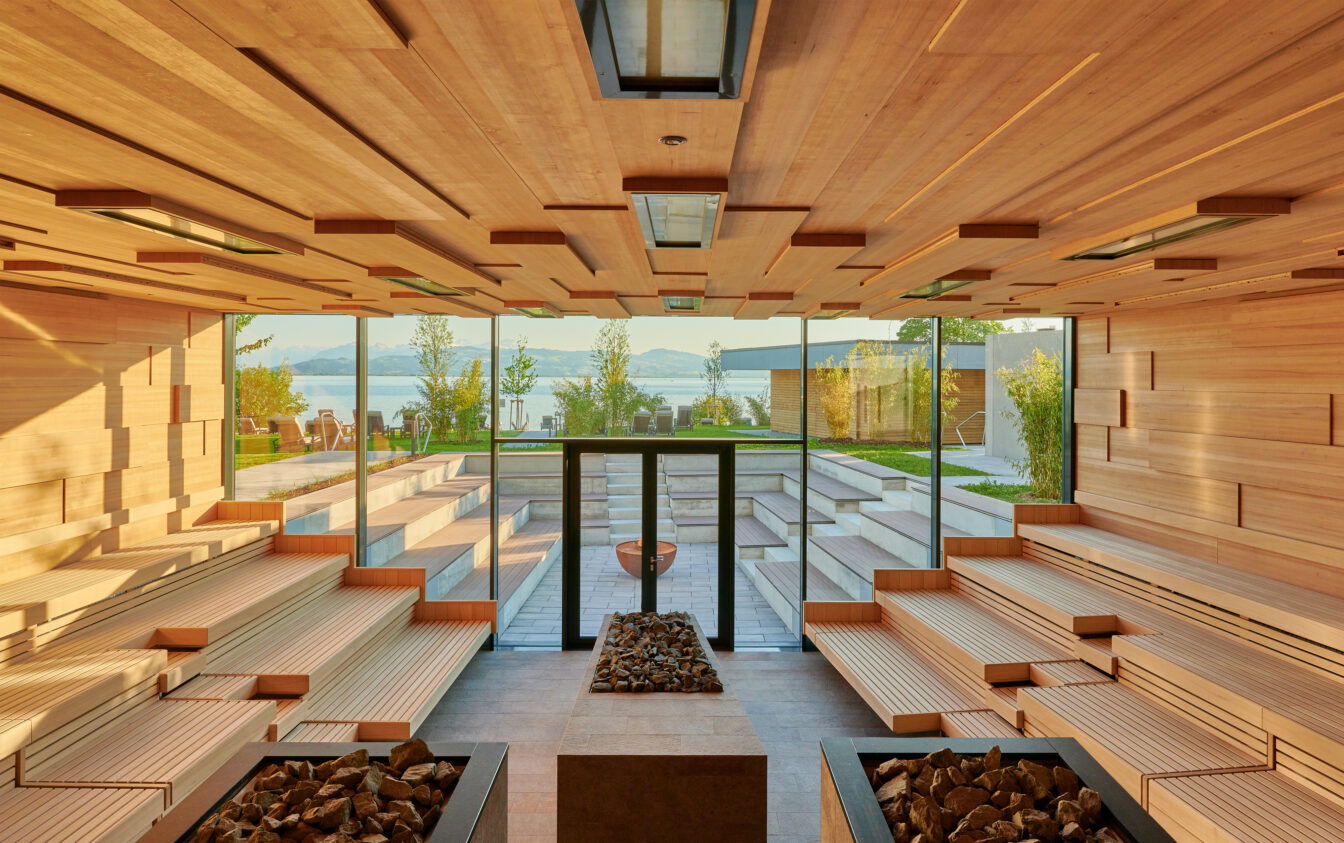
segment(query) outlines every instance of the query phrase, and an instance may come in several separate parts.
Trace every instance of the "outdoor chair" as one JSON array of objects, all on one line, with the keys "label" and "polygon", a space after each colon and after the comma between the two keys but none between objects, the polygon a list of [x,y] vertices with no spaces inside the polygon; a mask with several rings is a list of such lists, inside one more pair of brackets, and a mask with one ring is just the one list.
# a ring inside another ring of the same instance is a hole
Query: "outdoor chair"
[{"label": "outdoor chair", "polygon": [[316,430],[313,440],[314,447],[320,446],[324,450],[339,450],[351,445],[353,440],[349,434],[349,426],[341,422],[328,412],[320,416],[315,420]]},{"label": "outdoor chair", "polygon": [[647,435],[650,431],[650,424],[652,417],[648,412],[641,411],[633,414],[632,420],[631,431],[631,435]]},{"label": "outdoor chair", "polygon": [[680,429],[688,429],[693,426],[692,415],[692,407],[687,405],[679,405],[677,408],[677,415],[676,426]]},{"label": "outdoor chair", "polygon": [[238,431],[239,435],[256,435],[261,432],[253,419],[249,417],[239,417],[238,422],[239,429]]},{"label": "outdoor chair", "polygon": [[669,407],[665,413],[661,408],[655,417],[655,428],[654,433],[657,435],[666,435],[670,436],[675,434],[674,425],[674,417]]},{"label": "outdoor chair", "polygon": [[296,419],[289,417],[275,417],[270,420],[279,436],[278,451],[283,452],[302,452],[308,450],[312,442],[311,437],[304,434]]},{"label": "outdoor chair", "polygon": [[367,421],[368,433],[371,435],[385,435],[387,430],[381,411],[368,411],[367,416]]},{"label": "outdoor chair", "polygon": [[554,417],[549,415],[544,415],[541,421],[540,430],[554,436],[555,431]]}]

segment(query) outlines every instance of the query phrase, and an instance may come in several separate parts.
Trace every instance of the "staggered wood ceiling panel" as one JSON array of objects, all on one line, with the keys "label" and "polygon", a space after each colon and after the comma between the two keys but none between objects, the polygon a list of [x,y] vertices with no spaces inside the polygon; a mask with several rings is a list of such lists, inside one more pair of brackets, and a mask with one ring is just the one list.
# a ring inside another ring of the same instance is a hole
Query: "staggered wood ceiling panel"
[{"label": "staggered wood ceiling panel", "polygon": [[[573,0],[470,3],[463,0],[333,0],[259,5],[236,0],[55,0],[0,19],[0,122],[0,280],[146,298],[218,310],[488,315],[507,311],[507,301],[535,301],[560,312],[614,317],[663,313],[660,290],[702,294],[701,314],[759,318],[813,314],[825,303],[854,303],[856,315],[888,319],[939,314],[999,318],[1154,309],[1226,297],[1282,296],[1341,287],[1344,264],[1344,91],[1344,13],[1336,0],[1236,6],[1221,0],[923,0],[895,5],[879,0],[760,0],[736,99],[604,99]],[[55,204],[56,192],[135,191],[303,246],[299,254],[234,254]],[[707,248],[647,248],[623,181],[726,180],[716,235]],[[1106,262],[1062,259],[1215,196],[1291,200],[1291,212]],[[985,276],[935,299],[907,299],[902,294],[966,269]],[[461,297],[426,296],[384,279],[404,273],[470,292]],[[1036,237],[966,237],[964,226],[1036,226]]]}]

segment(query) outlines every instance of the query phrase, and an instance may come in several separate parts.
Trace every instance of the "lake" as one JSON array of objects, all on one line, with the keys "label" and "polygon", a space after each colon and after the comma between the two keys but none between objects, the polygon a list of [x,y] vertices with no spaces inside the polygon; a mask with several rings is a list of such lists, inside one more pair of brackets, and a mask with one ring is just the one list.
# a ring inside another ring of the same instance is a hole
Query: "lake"
[{"label": "lake", "polygon": [[[355,393],[355,377],[346,375],[323,376],[311,375],[294,375],[293,387],[307,398],[309,409],[299,417],[311,418],[318,409],[332,409],[340,420],[351,421],[354,417]],[[416,376],[369,376],[369,401],[371,410],[381,411],[386,424],[393,424],[395,415],[401,408],[418,399]],[[689,405],[704,392],[704,383],[700,377],[675,377],[671,378],[640,378],[636,381],[643,390],[663,395],[666,402],[674,406]],[[555,414],[552,385],[562,379],[557,377],[540,377],[536,386],[523,400],[529,429],[539,429],[542,416]],[[757,375],[735,374],[727,377],[727,392],[740,398],[761,393],[769,384],[768,373]]]}]

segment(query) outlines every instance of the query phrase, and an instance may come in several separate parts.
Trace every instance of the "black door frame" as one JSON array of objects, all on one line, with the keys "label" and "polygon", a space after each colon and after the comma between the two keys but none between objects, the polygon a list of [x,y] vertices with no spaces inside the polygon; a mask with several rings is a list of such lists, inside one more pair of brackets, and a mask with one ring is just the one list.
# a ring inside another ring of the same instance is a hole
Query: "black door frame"
[{"label": "black door frame", "polygon": [[717,634],[707,639],[716,649],[733,650],[734,644],[735,608],[735,441],[686,438],[650,438],[644,439],[599,439],[565,440],[563,445],[562,554],[562,645],[564,649],[592,649],[596,637],[580,635],[581,590],[582,456],[590,453],[613,454],[637,454],[641,456],[641,536],[643,540],[643,557],[641,563],[641,611],[657,611],[657,573],[653,558],[657,547],[657,460],[660,455],[710,455],[718,458],[718,603]]}]

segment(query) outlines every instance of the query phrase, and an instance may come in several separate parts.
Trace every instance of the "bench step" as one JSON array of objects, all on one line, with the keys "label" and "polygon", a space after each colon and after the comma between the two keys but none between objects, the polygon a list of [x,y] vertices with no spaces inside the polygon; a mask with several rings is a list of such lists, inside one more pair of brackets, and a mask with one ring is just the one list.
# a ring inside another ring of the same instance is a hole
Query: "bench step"
[{"label": "bench step", "polygon": [[165,809],[181,800],[248,742],[262,740],[275,713],[275,702],[267,700],[231,700],[223,701],[153,701],[103,727],[88,739],[78,742],[52,758],[39,761],[26,771],[24,784],[94,784],[120,786],[155,786],[162,789]]},{"label": "bench step", "polygon": [[301,715],[305,723],[359,723],[357,741],[408,740],[490,634],[490,624],[484,621],[412,622],[335,682],[318,690],[307,698]]},{"label": "bench step", "polygon": [[[739,499],[749,498],[788,525],[796,525],[800,523],[800,501],[795,497],[784,492],[756,492],[738,495]],[[835,519],[809,506],[807,516],[809,524],[833,524]]]},{"label": "bench step", "polygon": [[[800,585],[800,567],[798,561],[758,561],[755,566],[762,575],[785,599],[791,605],[796,605],[799,599]],[[807,591],[809,600],[824,601],[850,601],[856,599],[813,565],[809,564]]]},{"label": "bench step", "polygon": [[75,611],[122,592],[262,540],[275,533],[278,526],[274,521],[217,521],[161,537],[123,550],[115,551],[58,567],[42,573],[0,585],[0,637],[16,633],[69,612]]},{"label": "bench step", "polygon": [[1266,769],[1266,757],[1253,755],[1211,734],[1198,725],[1157,704],[1140,693],[1112,682],[1108,683],[1019,689],[1017,699],[1033,729],[1047,734],[1075,738],[1142,804],[1145,796],[1144,780],[1159,776],[1200,771]]},{"label": "bench step", "polygon": [[[467,554],[479,549],[488,556],[490,535],[490,505],[487,501],[440,529],[430,534],[385,562],[386,567],[423,568],[426,572],[426,582],[430,581]],[[526,498],[502,497],[498,503],[501,521],[514,517],[528,505]],[[471,565],[477,561],[473,555]]]},{"label": "bench step", "polygon": [[816,622],[805,624],[805,634],[894,732],[901,733],[940,731],[944,712],[986,711],[985,705],[918,652],[895,627],[885,622]]},{"label": "bench step", "polygon": [[[561,538],[561,521],[533,519],[500,544],[499,563],[499,603],[502,607],[516,594],[533,570],[547,558]],[[484,600],[489,598],[490,572],[487,558],[485,565],[475,567],[442,598],[446,600]]]},{"label": "bench step", "polygon": [[166,653],[158,650],[114,650],[103,652],[35,659],[10,663],[0,670],[0,757],[11,754],[30,742],[97,708],[107,700],[144,683],[152,682],[168,665]]},{"label": "bench step", "polygon": [[1131,602],[1087,580],[1025,557],[974,557],[948,556],[946,565],[958,576],[966,578],[1021,606],[1071,635],[1108,635],[1118,631],[1117,612],[1134,615]]},{"label": "bench step", "polygon": [[898,625],[959,664],[972,675],[988,683],[1029,682],[1032,662],[1074,661],[1073,655],[1036,637],[1028,631],[1009,622],[969,597],[953,591],[941,590],[880,591],[875,595],[879,604],[896,619]]},{"label": "bench step", "polygon": [[867,540],[857,536],[841,535],[814,535],[809,538],[810,544],[816,549],[829,556],[867,582],[873,582],[873,571],[879,569],[914,568],[911,564]]},{"label": "bench step", "polygon": [[1022,525],[1019,532],[1022,536],[1116,570],[1124,574],[1195,599],[1338,650],[1344,650],[1344,599],[1225,565],[1211,562],[1083,524]]},{"label": "bench step", "polygon": [[244,675],[257,677],[259,694],[286,696],[302,695],[321,685],[347,655],[356,651],[390,624],[408,617],[412,607],[419,597],[419,589],[396,587],[342,587],[333,590],[289,613],[257,634],[232,643],[224,652],[212,653],[206,675]]},{"label": "bench step", "polygon": [[[930,540],[931,526],[930,518],[912,510],[905,510],[873,508],[862,511],[861,515],[879,525],[927,546]],[[945,523],[942,528],[942,536],[960,537],[968,534]]]},{"label": "bench step", "polygon": [[[474,474],[462,474],[370,513],[367,526],[369,553],[375,564],[383,564],[486,501],[489,488],[489,476]],[[353,521],[329,531],[334,534],[354,534],[355,526]]]},{"label": "bench step", "polygon": [[1180,843],[1331,843],[1344,839],[1344,807],[1297,785],[1281,773],[1270,771],[1155,779],[1150,782],[1147,809]]},{"label": "bench step", "polygon": [[[835,502],[853,502],[881,500],[881,496],[866,492],[853,486],[814,471],[809,471],[808,478],[808,487],[809,493],[816,493]],[[780,474],[796,483],[801,483],[801,472],[797,470],[782,470]]]},{"label": "bench step", "polygon": [[779,537],[757,518],[749,516],[735,517],[734,533],[735,543],[738,548],[751,547],[788,547],[787,541]]},{"label": "bench step", "polygon": [[119,843],[139,839],[164,812],[163,798],[159,790],[144,788],[22,787],[0,793],[0,838],[9,843],[51,843],[55,841],[79,841],[83,843]]},{"label": "bench step", "polygon": [[944,736],[955,738],[977,737],[988,738],[1017,738],[1022,736],[1021,732],[992,711],[946,712],[941,717],[941,730]]}]

